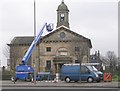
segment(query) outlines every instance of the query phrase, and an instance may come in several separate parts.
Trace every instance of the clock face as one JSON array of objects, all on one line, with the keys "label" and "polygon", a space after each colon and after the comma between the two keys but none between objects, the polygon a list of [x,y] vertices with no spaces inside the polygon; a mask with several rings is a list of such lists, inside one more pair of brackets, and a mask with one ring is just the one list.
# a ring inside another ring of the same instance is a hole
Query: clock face
[{"label": "clock face", "polygon": [[64,14],[61,14],[61,17],[64,17]]},{"label": "clock face", "polygon": [[64,32],[61,32],[60,34],[60,38],[65,38],[65,36],[66,36]]}]

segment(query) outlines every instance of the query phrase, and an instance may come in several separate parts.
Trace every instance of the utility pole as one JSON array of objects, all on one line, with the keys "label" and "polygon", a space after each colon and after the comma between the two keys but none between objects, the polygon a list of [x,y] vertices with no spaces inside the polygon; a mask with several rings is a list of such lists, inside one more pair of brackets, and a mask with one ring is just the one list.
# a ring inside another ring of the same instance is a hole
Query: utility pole
[{"label": "utility pole", "polygon": [[34,1],[34,84],[36,84],[36,45],[35,41],[36,35],[36,5],[35,0]]}]

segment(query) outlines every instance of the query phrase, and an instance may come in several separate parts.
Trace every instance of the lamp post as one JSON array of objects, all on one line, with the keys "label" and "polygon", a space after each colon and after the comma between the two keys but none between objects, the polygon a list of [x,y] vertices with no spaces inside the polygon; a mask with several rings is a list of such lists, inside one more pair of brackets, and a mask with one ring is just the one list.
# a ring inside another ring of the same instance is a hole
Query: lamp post
[{"label": "lamp post", "polygon": [[44,28],[46,28],[48,32],[51,32],[53,29],[53,24],[48,24],[48,26],[46,22],[36,37],[36,5],[35,0],[34,1],[34,59],[33,57],[34,61],[34,84],[36,84],[36,45],[38,41],[39,40],[41,35],[42,35]]},{"label": "lamp post", "polygon": [[34,84],[36,84],[36,45],[35,41],[36,33],[36,5],[35,0],[34,1]]}]

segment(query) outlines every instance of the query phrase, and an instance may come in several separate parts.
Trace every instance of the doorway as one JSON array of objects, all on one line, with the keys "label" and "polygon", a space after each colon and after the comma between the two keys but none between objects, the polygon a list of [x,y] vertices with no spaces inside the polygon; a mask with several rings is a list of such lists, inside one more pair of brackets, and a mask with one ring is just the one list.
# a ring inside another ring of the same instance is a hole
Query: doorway
[{"label": "doorway", "polygon": [[60,73],[62,65],[64,64],[62,63],[55,63],[55,73]]}]

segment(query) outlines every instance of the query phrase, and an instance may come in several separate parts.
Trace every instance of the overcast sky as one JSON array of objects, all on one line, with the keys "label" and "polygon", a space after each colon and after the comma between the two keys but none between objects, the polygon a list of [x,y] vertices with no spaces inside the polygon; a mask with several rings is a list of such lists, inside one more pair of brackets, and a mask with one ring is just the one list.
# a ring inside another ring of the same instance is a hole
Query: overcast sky
[{"label": "overcast sky", "polygon": [[[118,54],[118,0],[64,0],[65,4],[67,5],[69,10],[70,10],[69,15],[70,30],[71,30],[90,39],[91,39],[92,44],[93,48],[90,50],[92,55],[95,51],[100,50],[101,55],[105,55],[107,51],[114,51],[117,56]],[[2,60],[2,65],[6,65],[7,61],[5,60],[7,60],[3,54],[4,48],[5,50],[5,45],[11,41],[15,36],[33,36],[34,34],[33,26],[34,20],[34,16],[33,18],[34,12],[34,8],[33,4],[34,0],[1,0],[0,3],[0,50],[0,60]],[[52,23],[54,23],[54,30],[56,27],[57,17],[57,13],[56,11],[58,6],[61,2],[61,0],[36,0],[36,9],[37,29],[36,31],[38,32],[45,22]],[[46,30],[43,35],[47,34]]]}]

